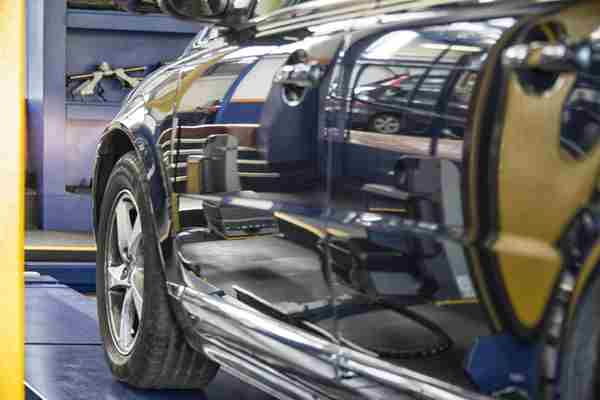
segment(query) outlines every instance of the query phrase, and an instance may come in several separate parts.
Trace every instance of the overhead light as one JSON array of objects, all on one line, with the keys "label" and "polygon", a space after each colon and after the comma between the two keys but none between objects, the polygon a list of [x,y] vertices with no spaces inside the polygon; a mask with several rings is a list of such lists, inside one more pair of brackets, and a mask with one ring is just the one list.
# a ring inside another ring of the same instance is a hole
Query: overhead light
[{"label": "overhead light", "polygon": [[393,32],[383,36],[368,47],[365,52],[368,58],[373,59],[383,58],[384,59],[389,58],[390,54],[395,54],[404,47],[417,38],[419,34],[413,31],[407,31],[401,31]]},{"label": "overhead light", "polygon": [[433,43],[425,43],[421,45],[421,47],[430,49],[439,50],[448,50],[466,52],[481,52],[483,48],[475,46],[457,45],[452,45]]}]

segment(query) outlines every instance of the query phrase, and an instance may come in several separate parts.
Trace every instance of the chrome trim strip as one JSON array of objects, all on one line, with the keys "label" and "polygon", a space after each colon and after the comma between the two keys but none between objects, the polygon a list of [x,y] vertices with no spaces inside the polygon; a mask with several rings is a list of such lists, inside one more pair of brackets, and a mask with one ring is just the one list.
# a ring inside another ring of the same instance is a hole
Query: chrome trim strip
[{"label": "chrome trim strip", "polygon": [[[252,160],[241,159],[237,160],[238,165],[239,164],[246,165],[268,165],[269,163],[268,161],[262,160]],[[184,162],[180,162],[178,163],[169,165],[170,170],[171,169],[180,168],[185,168],[188,164]]]},{"label": "chrome trim strip", "polygon": [[315,379],[343,383],[338,377],[356,374],[373,382],[404,392],[408,392],[421,398],[433,400],[492,400],[487,396],[478,394],[439,380],[387,362],[367,354],[342,346],[263,314],[230,296],[222,297],[204,293],[172,282],[167,282],[169,294],[184,305],[201,322],[198,327],[203,331],[199,334],[206,339],[220,340],[216,338],[226,337],[250,358],[263,357],[278,364],[300,372]]},{"label": "chrome trim strip", "polygon": [[287,400],[295,400],[299,399],[306,400],[322,399],[325,397],[320,393],[314,392],[304,385],[300,385],[296,382],[283,374],[263,363],[245,356],[231,348],[227,348],[215,340],[209,340],[210,344],[204,344],[203,350],[207,357],[219,364],[225,371],[236,377],[246,383],[257,388],[278,399]]},{"label": "chrome trim strip", "polygon": [[[391,12],[390,7],[397,11],[402,11],[415,8],[426,10],[434,6],[449,5],[454,4],[458,5],[463,1],[459,0],[386,0],[375,2],[371,0],[315,0],[290,7],[281,8],[265,15],[251,19],[249,22],[255,26],[259,32],[277,26],[281,26],[287,22],[289,30],[298,29],[296,22],[304,22],[309,18],[321,20],[332,13],[341,14],[345,16],[354,11],[358,11],[360,15],[365,15],[365,10],[372,10],[379,14]],[[538,0],[539,3],[558,3],[565,0]]]},{"label": "chrome trim strip", "polygon": [[[201,139],[180,139],[175,139],[175,143],[184,144],[203,144],[207,141],[206,140],[205,138]],[[161,144],[161,148],[164,148],[169,146],[171,142],[171,140],[169,139]]]},{"label": "chrome trim strip", "polygon": [[[203,149],[201,148],[199,149],[175,149],[174,152],[175,153],[179,155],[202,155],[203,153]],[[258,151],[256,148],[252,147],[238,146],[238,150],[243,151]],[[172,154],[172,150],[168,150],[162,153],[163,157],[168,157]]]},{"label": "chrome trim strip", "polygon": [[[377,2],[370,0],[361,0],[363,1],[351,0],[337,1],[324,1],[319,3],[331,3],[320,5],[323,10],[312,13],[308,13],[305,11],[294,10],[303,7],[299,6],[279,10],[279,15],[284,14],[282,20],[269,23],[267,19],[272,19],[278,15],[270,14],[266,20],[261,21],[258,25],[258,31],[266,30],[287,25],[289,24],[288,16],[294,15],[294,12],[299,12],[300,15],[305,14],[304,16],[296,16],[293,20],[293,25],[315,19],[322,19],[326,17],[342,14],[346,15],[352,12],[362,12],[374,10],[381,12],[384,8],[399,4],[414,3],[414,0],[385,0]],[[313,4],[310,11],[314,11],[316,8]],[[326,6],[330,6],[328,10]]]},{"label": "chrome trim strip", "polygon": [[[321,25],[333,22],[342,21],[347,21],[353,18],[361,18],[377,16],[387,13],[397,13],[403,11],[420,11],[427,12],[427,8],[432,6],[456,3],[456,0],[421,0],[419,1],[413,1],[377,8],[364,9],[356,11],[349,12],[346,8],[342,8],[334,13],[328,11],[327,15],[318,13],[310,16],[313,17],[302,22],[297,23],[295,18],[293,24],[276,23],[261,25],[257,25],[258,31],[257,37],[261,37],[278,33],[314,26],[317,22]],[[390,20],[397,18],[399,22],[404,20],[408,21],[414,19],[415,15],[396,15],[395,18],[387,18]],[[372,25],[375,28],[380,21]]]},{"label": "chrome trim strip", "polygon": [[254,178],[280,178],[282,174],[275,172],[262,173],[260,172],[239,172],[239,176],[241,177]]},{"label": "chrome trim strip", "polygon": [[[190,125],[178,126],[182,130],[191,130],[205,128],[218,128],[237,127],[254,128],[258,129],[260,126],[260,124],[244,123],[227,123],[225,124],[208,124],[194,125]],[[160,134],[157,142],[160,142],[164,136],[166,136],[174,128],[168,128]]]},{"label": "chrome trim strip", "polygon": [[268,165],[269,163],[268,161],[264,160],[260,160],[242,159],[238,159],[237,162],[238,164],[255,165]]},{"label": "chrome trim strip", "polygon": [[[252,172],[239,172],[239,176],[243,178],[280,178],[282,174],[275,172],[264,173]],[[170,178],[172,182],[183,182],[187,181],[187,177],[188,176],[184,175],[182,176],[178,176],[174,178],[172,177]]]}]

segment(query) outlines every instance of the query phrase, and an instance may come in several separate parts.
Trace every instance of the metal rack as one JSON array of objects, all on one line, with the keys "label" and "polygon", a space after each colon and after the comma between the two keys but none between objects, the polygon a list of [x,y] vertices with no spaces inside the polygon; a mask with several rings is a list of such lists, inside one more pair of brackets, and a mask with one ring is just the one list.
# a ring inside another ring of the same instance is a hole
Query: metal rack
[{"label": "metal rack", "polygon": [[107,81],[104,86],[107,103],[99,99],[85,102],[70,98],[66,85],[66,75],[91,71],[103,60],[116,67],[139,65],[150,65],[176,58],[202,26],[197,23],[174,20],[167,16],[154,14],[138,15],[115,11],[68,9],[65,1],[27,0],[28,150],[28,174],[35,177],[33,187],[39,217],[37,223],[41,229],[68,231],[91,231],[91,198],[84,190],[74,191],[69,188],[89,186],[97,142],[105,124],[115,116],[126,93],[116,82]]}]

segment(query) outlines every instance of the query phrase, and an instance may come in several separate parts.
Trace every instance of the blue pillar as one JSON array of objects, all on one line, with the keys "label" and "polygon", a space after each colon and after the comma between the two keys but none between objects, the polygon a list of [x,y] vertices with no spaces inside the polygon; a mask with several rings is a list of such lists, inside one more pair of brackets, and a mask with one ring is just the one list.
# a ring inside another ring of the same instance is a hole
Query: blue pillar
[{"label": "blue pillar", "polygon": [[66,118],[65,99],[66,1],[27,0],[26,22],[27,26],[27,64],[28,130],[28,165],[36,175],[41,227],[48,229],[61,229],[67,216],[74,212],[73,205],[65,199],[65,122]]}]

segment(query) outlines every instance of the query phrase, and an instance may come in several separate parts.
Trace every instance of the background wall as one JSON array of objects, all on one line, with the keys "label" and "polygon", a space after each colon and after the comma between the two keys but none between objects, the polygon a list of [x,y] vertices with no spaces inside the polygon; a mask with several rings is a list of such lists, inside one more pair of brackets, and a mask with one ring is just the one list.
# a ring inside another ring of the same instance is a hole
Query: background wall
[{"label": "background wall", "polygon": [[200,24],[175,20],[167,16],[154,14],[137,15],[114,11],[68,9],[65,0],[27,0],[27,85],[29,133],[28,142],[28,161],[30,200],[35,202],[36,225],[43,229],[70,231],[91,231],[91,198],[88,192],[96,146],[104,127],[117,113],[121,101],[127,93],[116,80],[102,80],[105,102],[98,97],[81,99],[72,97],[69,90],[77,86],[66,87],[66,75],[88,73],[95,70],[100,62],[107,61],[112,67],[151,66],[177,58],[196,33],[203,28]]}]

